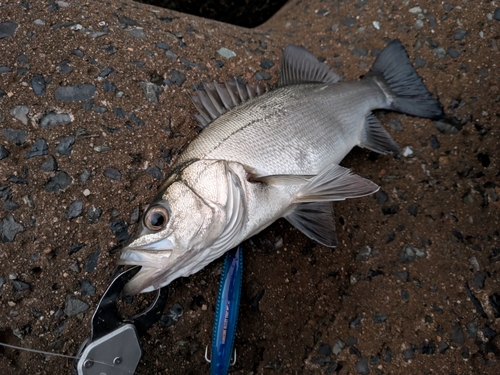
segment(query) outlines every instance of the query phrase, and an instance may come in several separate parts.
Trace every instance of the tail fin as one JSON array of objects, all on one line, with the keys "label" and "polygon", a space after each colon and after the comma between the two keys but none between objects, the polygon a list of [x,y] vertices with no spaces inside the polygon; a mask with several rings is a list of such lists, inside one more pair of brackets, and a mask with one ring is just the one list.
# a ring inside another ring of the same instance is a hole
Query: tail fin
[{"label": "tail fin", "polygon": [[413,68],[406,51],[399,38],[390,42],[380,54],[369,72],[365,77],[371,77],[376,78],[378,84],[383,84],[383,90],[392,97],[389,109],[415,116],[436,119],[443,117],[443,108],[441,104],[437,99],[433,98],[414,68]]}]

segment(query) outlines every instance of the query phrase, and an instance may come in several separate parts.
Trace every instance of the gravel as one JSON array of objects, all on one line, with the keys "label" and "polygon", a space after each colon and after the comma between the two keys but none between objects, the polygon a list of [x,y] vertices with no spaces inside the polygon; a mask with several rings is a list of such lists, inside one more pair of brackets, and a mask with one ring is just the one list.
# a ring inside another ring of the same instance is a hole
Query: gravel
[{"label": "gravel", "polygon": [[4,146],[2,145],[0,145],[0,160],[1,160],[8,157],[10,154],[9,150]]},{"label": "gravel", "polygon": [[[159,103],[159,95],[163,92],[163,88],[151,82],[140,82],[140,85],[146,97],[146,100],[150,103],[155,103],[153,104]],[[174,81],[174,79],[171,80]]]},{"label": "gravel", "polygon": [[58,169],[58,165],[56,160],[52,155],[50,156],[49,156],[47,160],[42,164],[41,169],[42,170],[48,172],[55,171]]},{"label": "gravel", "polygon": [[29,107],[24,105],[20,105],[11,109],[10,114],[25,125],[29,124],[28,123],[28,118],[27,116],[29,112]]},{"label": "gravel", "polygon": [[69,220],[73,219],[77,217],[82,213],[83,207],[83,201],[78,200],[73,202],[72,202],[68,210],[65,215],[65,217]]},{"label": "gravel", "polygon": [[62,171],[57,174],[49,179],[49,180],[45,185],[45,190],[49,192],[57,192],[65,189],[72,183],[72,179],[66,172]]},{"label": "gravel", "polygon": [[40,74],[35,74],[32,79],[31,83],[34,94],[38,96],[45,94],[46,90],[46,84],[44,79],[42,75]]},{"label": "gravel", "polygon": [[118,180],[121,179],[121,175],[120,171],[115,168],[109,167],[105,169],[103,173],[106,177],[114,180]]},{"label": "gravel", "polygon": [[24,226],[19,223],[15,221],[13,215],[9,213],[0,222],[0,231],[3,242],[13,242],[17,234],[24,231]]},{"label": "gravel", "polygon": [[89,305],[83,301],[75,297],[68,295],[66,298],[64,313],[69,317],[79,314],[89,309]]},{"label": "gravel", "polygon": [[67,102],[71,101],[75,101],[79,102],[84,101],[88,99],[93,98],[96,90],[96,86],[91,84],[79,84],[71,86],[64,86],[58,87],[55,91],[55,99],[58,100]]},{"label": "gravel", "polygon": [[17,129],[13,129],[9,128],[7,129],[2,129],[2,135],[6,138],[13,143],[18,146],[23,145],[27,137],[27,132],[23,130]]},{"label": "gravel", "polygon": [[19,25],[17,23],[13,22],[0,22],[0,39],[8,38],[13,36]]},{"label": "gravel", "polygon": [[39,125],[43,128],[51,126],[60,125],[64,125],[68,124],[72,121],[70,115],[66,113],[60,113],[52,112],[53,111],[49,112],[45,115],[41,117],[39,121]]},{"label": "gravel", "polygon": [[38,139],[28,153],[26,153],[25,158],[29,159],[30,158],[40,156],[47,155],[49,150],[48,146],[45,140],[41,138],[42,139]]}]

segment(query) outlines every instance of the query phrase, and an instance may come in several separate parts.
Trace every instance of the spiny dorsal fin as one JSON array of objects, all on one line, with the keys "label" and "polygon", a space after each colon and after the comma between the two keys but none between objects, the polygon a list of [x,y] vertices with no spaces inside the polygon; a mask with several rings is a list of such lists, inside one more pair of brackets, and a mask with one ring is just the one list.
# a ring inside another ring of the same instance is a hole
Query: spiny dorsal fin
[{"label": "spiny dorsal fin", "polygon": [[315,82],[322,83],[334,83],[340,81],[340,77],[328,68],[328,66],[318,60],[315,56],[305,49],[303,48],[292,45],[287,45],[284,50],[281,65],[281,77],[279,82],[279,86],[284,86],[305,83],[311,83]]},{"label": "spiny dorsal fin", "polygon": [[216,82],[210,83],[202,83],[203,87],[196,90],[196,95],[188,95],[199,112],[200,113],[193,116],[199,121],[201,127],[203,128],[220,116],[238,105],[267,91],[267,87],[262,84],[256,84],[242,83],[235,76],[234,80],[221,83]]}]

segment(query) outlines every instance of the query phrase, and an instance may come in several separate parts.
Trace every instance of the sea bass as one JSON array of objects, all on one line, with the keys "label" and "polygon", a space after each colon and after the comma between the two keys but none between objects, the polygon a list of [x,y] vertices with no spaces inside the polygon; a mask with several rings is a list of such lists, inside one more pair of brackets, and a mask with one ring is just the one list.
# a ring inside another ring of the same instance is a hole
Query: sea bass
[{"label": "sea bass", "polygon": [[207,125],[179,156],[153,202],[146,211],[132,239],[122,251],[119,265],[142,265],[141,271],[126,285],[125,292],[131,295],[156,289],[168,284],[177,278],[195,273],[224,253],[283,217],[307,236],[326,246],[334,247],[337,243],[331,202],[373,194],[380,188],[375,183],[354,174],[339,164],[355,145],[384,154],[399,151],[399,147],[371,111],[378,109],[386,109],[436,120],[443,116],[442,106],[429,92],[413,67],[401,42],[395,39],[380,53],[371,69],[360,81],[340,82],[337,75],[305,49],[289,45],[283,52],[279,85],[277,89],[263,93],[255,86],[245,85],[236,80],[222,84],[206,84],[191,98],[199,112],[197,117],[202,125]]}]

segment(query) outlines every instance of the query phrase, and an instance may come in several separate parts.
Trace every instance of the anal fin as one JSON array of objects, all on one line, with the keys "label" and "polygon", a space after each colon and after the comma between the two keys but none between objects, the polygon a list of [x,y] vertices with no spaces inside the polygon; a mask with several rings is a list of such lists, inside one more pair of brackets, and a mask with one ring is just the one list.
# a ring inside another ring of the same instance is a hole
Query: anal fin
[{"label": "anal fin", "polygon": [[309,202],[299,204],[293,212],[284,218],[292,224],[292,225],[303,233],[308,237],[327,247],[333,247],[337,246],[337,239],[335,231],[335,224],[333,210],[331,202]]},{"label": "anal fin", "polygon": [[348,169],[338,165],[332,165],[312,178],[300,191],[293,200],[294,203],[329,201],[336,201],[365,196],[374,193],[379,190],[379,186],[371,181],[354,174]]},{"label": "anal fin", "polygon": [[400,148],[399,146],[385,129],[377,118],[371,113],[369,113],[365,120],[365,124],[363,137],[361,141],[360,146],[382,154],[387,154],[393,152],[399,152]]}]

